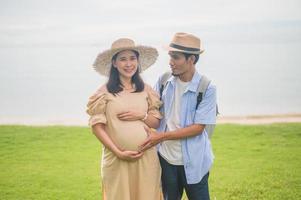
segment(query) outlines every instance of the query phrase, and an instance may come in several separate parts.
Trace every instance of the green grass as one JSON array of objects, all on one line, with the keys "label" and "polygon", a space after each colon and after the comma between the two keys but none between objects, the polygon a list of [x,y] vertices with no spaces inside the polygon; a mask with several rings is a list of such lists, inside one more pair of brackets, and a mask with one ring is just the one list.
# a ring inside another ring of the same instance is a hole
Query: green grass
[{"label": "green grass", "polygon": [[211,193],[212,199],[216,198],[217,200],[222,199],[244,200],[267,199],[274,200],[279,199],[301,199],[301,124],[279,124],[277,125],[252,126],[238,125],[222,125],[218,126],[212,142],[216,158],[210,179]]},{"label": "green grass", "polygon": [[[58,127],[0,126],[0,200],[17,200],[70,199],[74,200],[85,199],[89,200],[100,199],[101,195],[100,172],[100,158],[101,146],[94,136],[87,127]],[[209,177],[211,200],[227,200],[233,199],[246,200],[267,199],[271,200],[284,199],[301,199],[301,124],[276,124],[272,125],[249,126],[243,125],[218,125],[212,140],[215,156],[215,162]]]},{"label": "green grass", "polygon": [[90,132],[88,128],[74,127],[37,127],[15,126],[0,126],[0,133],[0,199],[12,199],[17,200],[34,199],[38,200],[47,199],[99,199],[100,194],[99,189],[100,185],[99,180],[100,145],[95,138]]}]

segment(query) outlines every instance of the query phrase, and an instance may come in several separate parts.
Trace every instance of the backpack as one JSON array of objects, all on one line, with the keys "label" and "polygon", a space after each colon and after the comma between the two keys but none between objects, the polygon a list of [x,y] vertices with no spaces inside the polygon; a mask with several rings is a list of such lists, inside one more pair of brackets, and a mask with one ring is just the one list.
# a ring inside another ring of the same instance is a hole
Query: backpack
[{"label": "backpack", "polygon": [[[201,80],[199,84],[197,92],[198,92],[197,101],[197,102],[195,110],[197,110],[197,108],[200,103],[205,95],[207,89],[211,81],[206,76],[202,76]],[[167,84],[167,80],[172,76],[171,72],[165,72],[162,76],[160,82],[160,100],[162,99],[162,95],[163,91]],[[205,129],[208,135],[208,136],[210,140],[214,132],[215,124],[206,124],[205,127]],[[216,115],[218,115],[218,106],[216,106]]]}]

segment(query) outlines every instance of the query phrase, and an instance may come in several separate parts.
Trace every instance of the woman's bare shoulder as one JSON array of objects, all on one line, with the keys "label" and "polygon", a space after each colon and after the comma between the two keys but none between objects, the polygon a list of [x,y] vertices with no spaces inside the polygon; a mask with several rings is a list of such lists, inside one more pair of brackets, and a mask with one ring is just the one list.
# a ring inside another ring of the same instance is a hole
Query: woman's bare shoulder
[{"label": "woman's bare shoulder", "polygon": [[153,91],[152,87],[148,84],[145,83],[144,91],[145,90],[147,92]]},{"label": "woman's bare shoulder", "polygon": [[96,93],[104,93],[108,92],[106,84],[105,84],[103,85],[102,85],[98,88]]}]

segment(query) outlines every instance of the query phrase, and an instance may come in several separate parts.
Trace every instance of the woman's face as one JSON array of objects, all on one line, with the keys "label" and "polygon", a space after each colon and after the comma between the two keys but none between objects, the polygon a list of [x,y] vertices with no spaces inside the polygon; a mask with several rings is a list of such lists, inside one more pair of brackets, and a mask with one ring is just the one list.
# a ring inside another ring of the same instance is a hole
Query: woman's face
[{"label": "woman's face", "polygon": [[134,75],[137,70],[138,66],[138,59],[136,55],[133,51],[129,50],[126,50],[119,52],[116,58],[116,60],[113,60],[113,66],[117,68],[118,71],[120,76],[126,78],[130,78]]}]

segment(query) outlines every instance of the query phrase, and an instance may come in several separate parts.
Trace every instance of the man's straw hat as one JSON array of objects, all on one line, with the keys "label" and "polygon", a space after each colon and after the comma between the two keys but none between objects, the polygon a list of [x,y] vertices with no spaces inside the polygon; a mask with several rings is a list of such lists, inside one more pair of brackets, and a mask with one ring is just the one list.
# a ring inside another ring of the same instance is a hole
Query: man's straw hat
[{"label": "man's straw hat", "polygon": [[204,52],[203,48],[202,50],[201,47],[201,42],[199,38],[191,34],[180,32],[175,34],[169,46],[163,48],[169,51],[176,51],[191,54],[200,54]]}]

